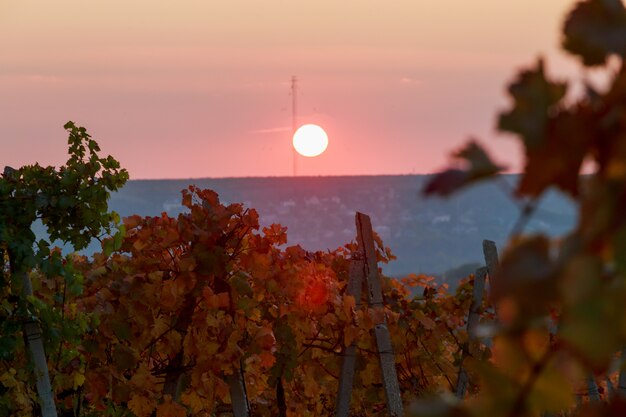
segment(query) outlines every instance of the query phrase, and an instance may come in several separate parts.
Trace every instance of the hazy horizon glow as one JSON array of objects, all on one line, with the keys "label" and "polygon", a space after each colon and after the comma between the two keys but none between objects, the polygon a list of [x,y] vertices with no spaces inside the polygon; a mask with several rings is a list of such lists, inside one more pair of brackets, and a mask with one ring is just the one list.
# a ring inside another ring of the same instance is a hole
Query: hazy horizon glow
[{"label": "hazy horizon glow", "polygon": [[507,104],[504,88],[518,69],[535,63],[539,55],[545,56],[548,72],[563,78],[577,76],[576,61],[558,52],[560,23],[575,1],[557,0],[474,1],[400,0],[390,3],[367,0],[284,2],[278,0],[214,2],[195,0],[182,3],[139,0],[132,2],[113,1],[100,3],[62,0],[53,3],[32,1],[0,3],[0,165],[20,166],[25,164],[60,165],[66,160],[66,135],[61,126],[69,119],[87,128],[106,154],[113,154],[131,174],[132,179],[271,176],[292,175],[290,78],[298,76],[298,124],[314,123],[324,127],[333,144],[320,157],[299,159],[298,172],[302,175],[360,175],[430,173],[446,166],[450,152],[461,146],[469,136],[475,137],[491,151],[497,161],[517,171],[520,158],[516,142],[494,134],[495,115]]}]

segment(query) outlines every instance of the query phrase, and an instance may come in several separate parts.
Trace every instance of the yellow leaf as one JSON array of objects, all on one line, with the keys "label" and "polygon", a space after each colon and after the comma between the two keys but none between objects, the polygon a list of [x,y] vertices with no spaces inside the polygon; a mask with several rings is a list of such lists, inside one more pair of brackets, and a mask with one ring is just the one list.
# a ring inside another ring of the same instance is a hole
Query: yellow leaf
[{"label": "yellow leaf", "polygon": [[11,368],[0,376],[0,384],[1,382],[4,387],[9,388],[13,387],[17,385],[17,381],[15,377],[16,372],[14,368]]},{"label": "yellow leaf", "polygon": [[194,391],[190,391],[182,394],[181,397],[181,402],[186,405],[190,407],[193,413],[196,414],[203,410],[205,406],[205,401]]},{"label": "yellow leaf", "polygon": [[356,302],[354,296],[350,295],[346,295],[343,297],[343,301],[342,305],[344,313],[346,317],[347,318],[351,318],[353,313],[353,311],[356,307]]},{"label": "yellow leaf", "polygon": [[549,411],[555,412],[569,408],[574,404],[573,388],[570,381],[555,368],[557,364],[551,363],[542,373],[537,379],[529,396],[528,401],[536,410]]},{"label": "yellow leaf", "polygon": [[220,347],[220,344],[216,342],[210,341],[211,342],[207,342],[204,346],[204,349],[208,355],[212,355],[217,353]]},{"label": "yellow leaf", "polygon": [[85,380],[85,375],[80,373],[78,373],[74,375],[73,386],[74,389],[76,389],[84,384]]}]

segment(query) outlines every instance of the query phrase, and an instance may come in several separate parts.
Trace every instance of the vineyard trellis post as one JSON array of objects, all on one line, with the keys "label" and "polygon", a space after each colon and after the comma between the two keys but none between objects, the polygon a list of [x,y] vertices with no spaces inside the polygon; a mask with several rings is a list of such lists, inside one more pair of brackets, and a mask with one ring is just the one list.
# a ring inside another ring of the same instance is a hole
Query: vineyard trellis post
[{"label": "vineyard trellis post", "polygon": [[240,366],[236,368],[234,373],[226,377],[226,381],[229,387],[233,412],[233,417],[249,417],[250,413],[250,407],[245,385],[245,381],[243,371],[243,364],[240,360]]},{"label": "vineyard trellis post", "polygon": [[458,399],[463,399],[466,393],[469,382],[469,376],[464,366],[465,359],[473,353],[473,347],[477,339],[476,331],[480,317],[482,303],[486,285],[487,278],[489,278],[489,283],[492,284],[494,275],[498,265],[498,254],[495,242],[488,240],[483,240],[483,253],[486,266],[477,269],[474,277],[472,299],[468,315],[467,328],[468,340],[463,344],[456,389],[456,395]]},{"label": "vineyard trellis post", "polygon": [[[493,281],[499,262],[497,248],[494,241],[487,240],[483,240],[483,250],[486,267],[490,285],[492,285]],[[600,401],[600,396],[597,384],[593,375],[591,374],[587,376],[586,381],[588,397],[590,401]],[[460,388],[461,384],[467,385],[468,381],[468,378],[461,363],[459,374],[459,378],[457,386],[457,397],[462,398],[465,392],[464,388]],[[468,318],[468,334],[470,324]],[[472,313],[470,308],[470,318]],[[464,353],[463,359],[465,356],[465,351]],[[472,337],[470,333],[469,337]]]},{"label": "vineyard trellis post", "polygon": [[456,390],[456,396],[460,399],[464,398],[469,382],[469,376],[464,366],[464,362],[467,356],[473,354],[473,346],[476,340],[476,331],[479,321],[488,267],[481,267],[476,270],[474,278],[472,300],[468,316],[467,325],[467,330],[468,340],[463,344],[461,361],[459,371]]},{"label": "vineyard trellis post", "polygon": [[[355,297],[356,302],[360,304],[363,288],[365,288],[368,306],[383,309],[384,307],[371,221],[368,215],[357,212],[355,217],[357,233],[358,252],[351,262],[347,293]],[[404,415],[402,402],[395,364],[395,359],[385,315],[383,314],[379,322],[375,323],[374,330],[387,405],[388,414],[393,417],[399,417]],[[356,345],[354,342],[344,350],[339,385],[339,390],[336,408],[336,417],[347,417],[349,413],[350,403],[354,378],[354,371],[356,356]]]},{"label": "vineyard trellis post", "polygon": [[488,240],[483,240],[483,252],[489,280],[493,283],[493,278],[498,266],[498,255],[497,248],[495,242]]}]

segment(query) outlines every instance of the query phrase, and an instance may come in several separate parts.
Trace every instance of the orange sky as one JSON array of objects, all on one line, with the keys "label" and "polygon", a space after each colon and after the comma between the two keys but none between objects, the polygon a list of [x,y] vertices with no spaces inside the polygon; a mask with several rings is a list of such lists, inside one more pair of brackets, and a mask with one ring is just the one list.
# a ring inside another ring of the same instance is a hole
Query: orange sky
[{"label": "orange sky", "polygon": [[496,112],[507,104],[503,89],[518,68],[534,63],[539,53],[547,57],[548,72],[561,78],[579,75],[575,61],[558,52],[559,30],[564,14],[574,3],[566,0],[399,0],[390,2],[365,0],[162,1],[146,0],[94,2],[81,0],[67,1],[0,0],[0,166],[33,163],[59,165],[65,161],[66,135],[61,126],[69,119],[88,128],[105,152],[114,155],[130,171],[131,179],[292,175],[290,77],[299,76],[299,122],[321,124],[329,134],[330,145],[322,157],[298,160],[299,175],[407,174],[431,172],[445,166],[448,154],[472,135],[480,138],[499,160],[515,167],[519,160],[515,141],[497,136],[493,130]]}]

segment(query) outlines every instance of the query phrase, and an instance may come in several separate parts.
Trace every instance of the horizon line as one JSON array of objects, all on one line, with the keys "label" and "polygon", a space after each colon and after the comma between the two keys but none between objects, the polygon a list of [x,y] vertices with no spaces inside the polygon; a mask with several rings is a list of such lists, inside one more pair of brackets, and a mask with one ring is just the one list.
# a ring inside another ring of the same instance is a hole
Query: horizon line
[{"label": "horizon line", "polygon": [[[238,176],[210,177],[212,176],[200,177],[188,177],[166,178],[129,178],[129,181],[171,181],[194,180],[214,180],[237,179],[281,179],[314,178],[331,178],[376,177],[391,177],[428,176],[437,175],[441,172],[427,173],[415,173],[393,174],[349,174],[327,175],[299,175],[295,176],[291,175],[280,175]],[[496,176],[510,176],[524,174],[521,172],[507,172],[496,174]]]}]

